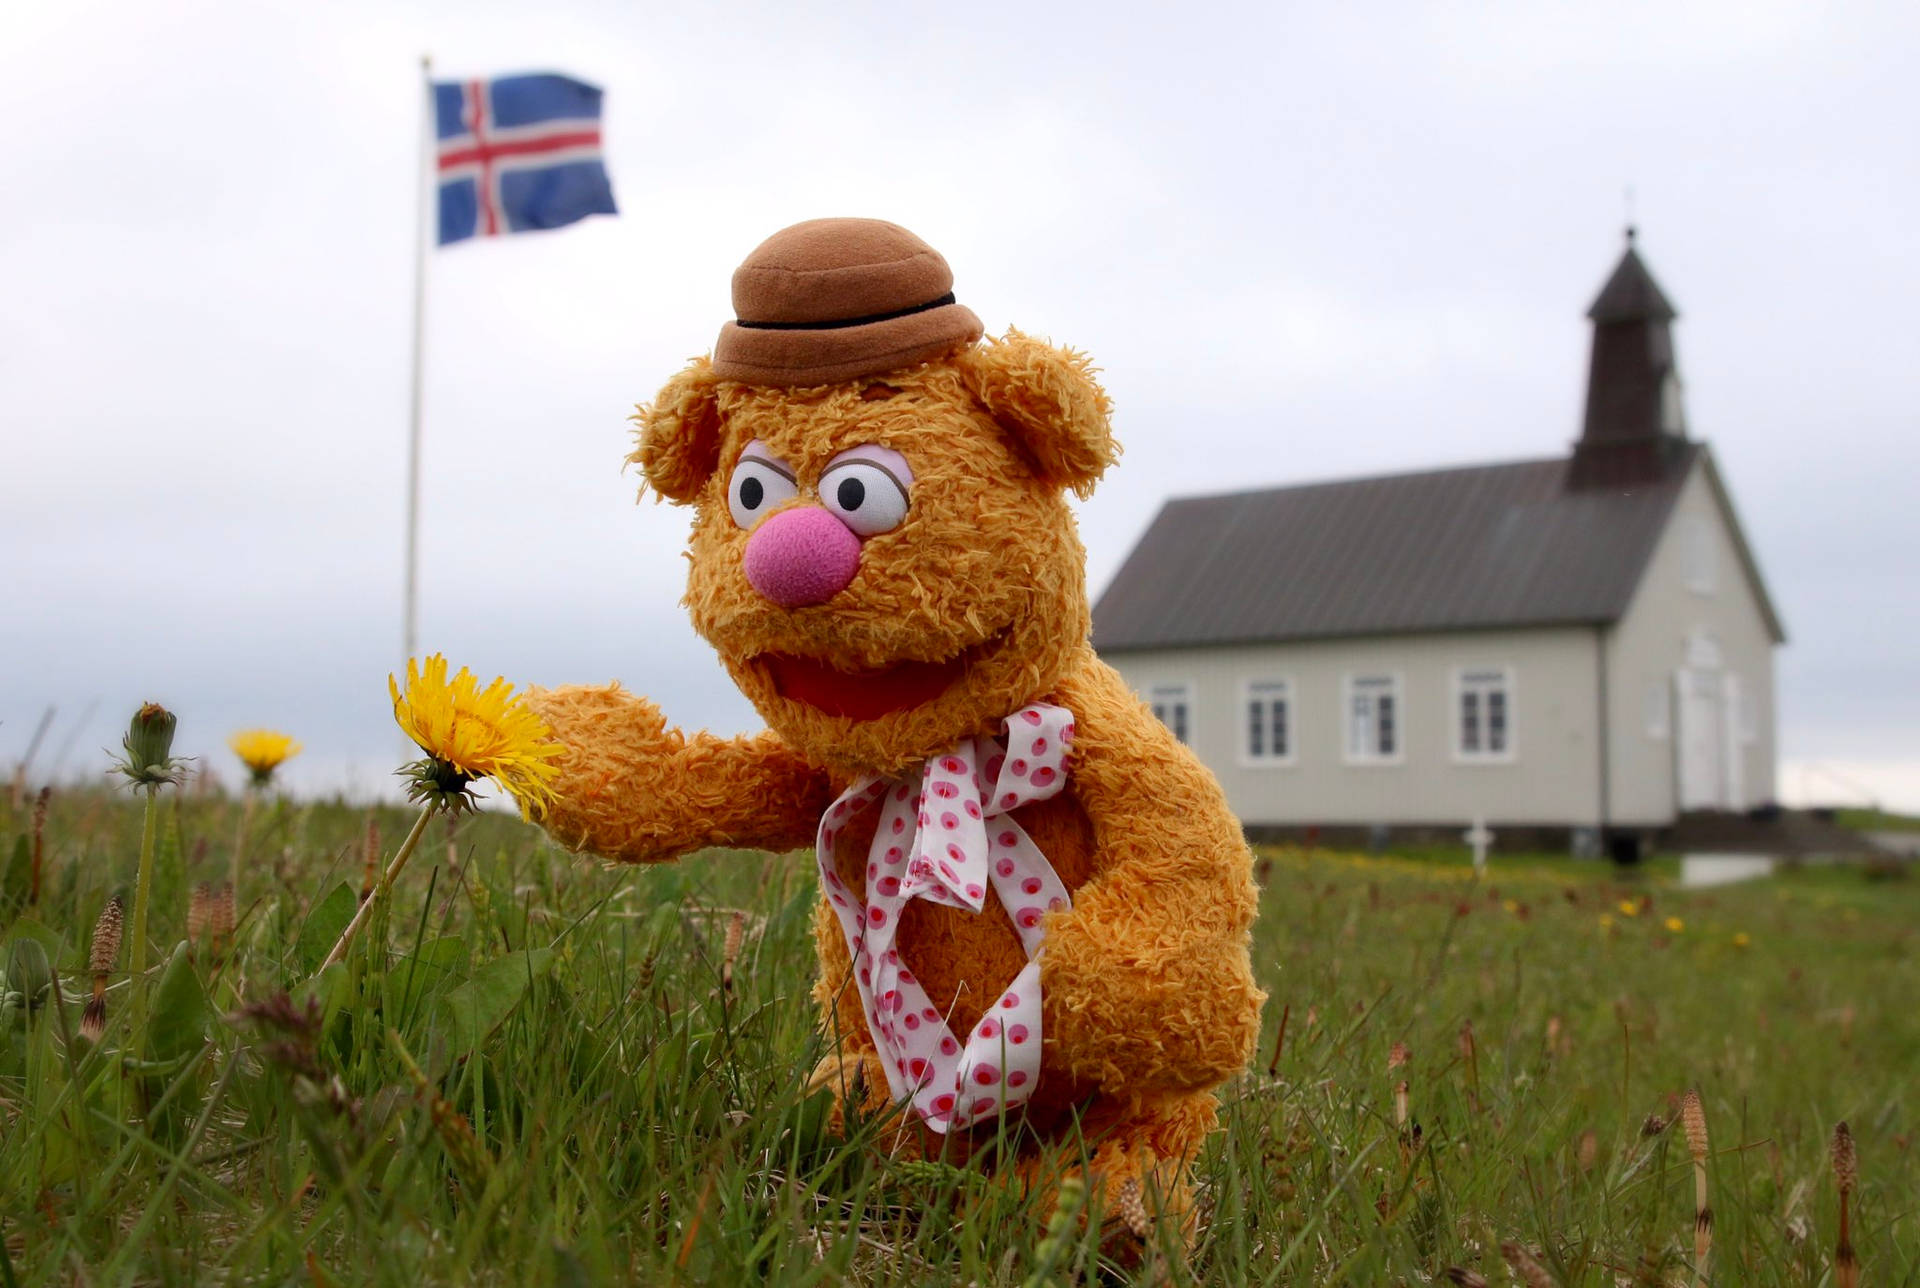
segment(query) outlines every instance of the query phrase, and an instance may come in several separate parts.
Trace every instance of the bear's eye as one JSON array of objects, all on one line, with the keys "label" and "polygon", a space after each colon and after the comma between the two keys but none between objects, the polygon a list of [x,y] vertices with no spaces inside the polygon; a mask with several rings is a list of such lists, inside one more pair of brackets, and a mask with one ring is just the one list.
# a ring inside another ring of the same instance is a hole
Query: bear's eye
[{"label": "bear's eye", "polygon": [[903,457],[888,449],[868,445],[842,454],[831,461],[820,477],[818,491],[822,504],[858,536],[866,537],[892,530],[904,520],[908,509],[912,475]]},{"label": "bear's eye", "polygon": [[729,479],[728,498],[732,520],[742,529],[751,529],[771,510],[797,493],[794,475],[781,463],[766,456],[743,454]]}]

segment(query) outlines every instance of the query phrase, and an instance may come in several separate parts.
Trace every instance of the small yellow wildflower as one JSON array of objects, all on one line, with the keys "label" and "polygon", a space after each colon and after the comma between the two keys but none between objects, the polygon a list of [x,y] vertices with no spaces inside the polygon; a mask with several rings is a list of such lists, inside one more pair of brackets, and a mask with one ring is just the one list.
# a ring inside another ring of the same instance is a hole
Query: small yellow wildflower
[{"label": "small yellow wildflower", "polygon": [[1676,916],[1668,916],[1663,923],[1668,932],[1677,934],[1683,932],[1685,928],[1684,920]]},{"label": "small yellow wildflower", "polygon": [[1735,947],[1742,948],[1746,948],[1750,946],[1751,940],[1747,932],[1736,932],[1732,938],[1732,942]]},{"label": "small yellow wildflower", "polygon": [[1609,914],[1601,914],[1598,920],[1602,930],[1611,930],[1615,924],[1614,918]]},{"label": "small yellow wildflower", "polygon": [[280,765],[300,752],[303,746],[288,735],[267,729],[250,729],[236,732],[228,740],[229,747],[248,769],[254,786],[263,787],[269,783],[274,772]]},{"label": "small yellow wildflower", "polygon": [[1624,916],[1631,918],[1639,915],[1639,905],[1632,899],[1621,899],[1617,905],[1618,911]]},{"label": "small yellow wildflower", "polygon": [[467,787],[475,778],[490,777],[517,800],[524,817],[542,808],[553,799],[552,781],[559,771],[552,761],[563,752],[539,717],[525,705],[502,676],[481,690],[474,675],[464,667],[449,681],[445,657],[436,653],[423,662],[409,659],[405,694],[393,676],[388,677],[397,723],[429,757],[400,772],[410,778],[409,794],[412,799],[439,803],[455,809],[472,806]]}]

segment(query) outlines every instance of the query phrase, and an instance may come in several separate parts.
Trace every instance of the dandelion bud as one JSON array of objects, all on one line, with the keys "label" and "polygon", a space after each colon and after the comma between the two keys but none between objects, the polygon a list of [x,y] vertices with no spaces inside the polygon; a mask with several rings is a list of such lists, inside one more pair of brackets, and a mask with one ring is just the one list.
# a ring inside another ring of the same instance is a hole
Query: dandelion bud
[{"label": "dandelion bud", "polygon": [[143,705],[134,716],[123,744],[134,764],[142,766],[159,766],[169,758],[177,722],[177,718],[158,704],[150,702]]},{"label": "dandelion bud", "polygon": [[135,785],[156,789],[161,785],[180,782],[182,765],[170,755],[177,720],[175,716],[156,703],[148,702],[136,712],[123,739],[124,755],[115,768]]}]

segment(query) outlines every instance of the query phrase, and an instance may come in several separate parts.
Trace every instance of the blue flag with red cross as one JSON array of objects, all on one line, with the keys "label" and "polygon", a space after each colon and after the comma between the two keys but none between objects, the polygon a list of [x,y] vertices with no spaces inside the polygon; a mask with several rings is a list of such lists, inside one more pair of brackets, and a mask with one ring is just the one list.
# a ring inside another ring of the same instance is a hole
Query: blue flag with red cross
[{"label": "blue flag with red cross", "polygon": [[617,214],[603,159],[601,129],[602,90],[558,74],[524,74],[485,80],[434,82],[432,91],[437,138],[438,244],[445,245],[469,238],[560,227],[593,214]]}]

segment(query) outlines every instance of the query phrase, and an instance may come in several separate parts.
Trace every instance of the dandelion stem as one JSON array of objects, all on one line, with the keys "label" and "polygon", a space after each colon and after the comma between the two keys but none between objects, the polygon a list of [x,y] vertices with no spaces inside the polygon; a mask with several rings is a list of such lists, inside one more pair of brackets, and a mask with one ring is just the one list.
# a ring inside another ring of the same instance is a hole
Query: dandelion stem
[{"label": "dandelion stem", "polygon": [[369,897],[363,901],[320,968],[321,972],[341,959],[357,934],[375,907],[390,891],[392,885],[426,831],[429,823],[440,808],[436,803],[429,803],[422,811]]},{"label": "dandelion stem", "polygon": [[145,977],[147,945],[147,923],[159,813],[157,801],[158,784],[147,785],[142,844],[138,864],[129,962],[132,987],[131,1014],[133,1018],[130,1041],[133,1060],[141,1060],[146,1013]]},{"label": "dandelion stem", "polygon": [[243,857],[259,790],[250,784],[244,790],[244,803],[230,866],[230,884],[237,896]]}]

